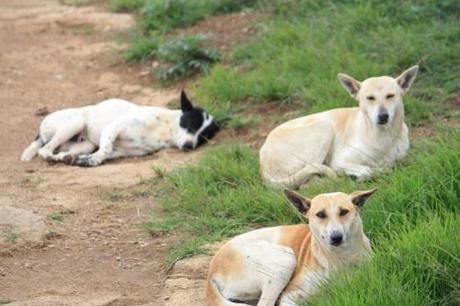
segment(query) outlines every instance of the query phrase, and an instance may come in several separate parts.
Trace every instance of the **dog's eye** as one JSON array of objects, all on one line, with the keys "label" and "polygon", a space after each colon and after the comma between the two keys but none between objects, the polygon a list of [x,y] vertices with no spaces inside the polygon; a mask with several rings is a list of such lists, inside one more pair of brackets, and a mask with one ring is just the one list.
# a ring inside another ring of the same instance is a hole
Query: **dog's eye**
[{"label": "dog's eye", "polygon": [[317,213],[316,216],[322,219],[326,218],[327,217],[324,211],[321,211]]},{"label": "dog's eye", "polygon": [[342,216],[346,216],[344,215],[348,214],[349,210],[345,209],[341,209],[339,215]]},{"label": "dog's eye", "polygon": [[392,94],[388,94],[386,97],[386,99],[390,99],[394,97],[396,95]]},{"label": "dog's eye", "polygon": [[367,99],[371,101],[374,101],[375,99],[375,97],[373,96],[368,96]]}]

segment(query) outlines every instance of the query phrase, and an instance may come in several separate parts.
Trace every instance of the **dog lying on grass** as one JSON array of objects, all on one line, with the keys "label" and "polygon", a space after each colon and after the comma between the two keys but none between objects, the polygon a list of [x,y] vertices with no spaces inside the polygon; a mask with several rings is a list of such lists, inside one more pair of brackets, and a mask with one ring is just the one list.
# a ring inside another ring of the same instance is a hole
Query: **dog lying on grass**
[{"label": "dog lying on grass", "polygon": [[210,306],[242,306],[255,302],[260,306],[273,306],[278,300],[280,306],[293,305],[315,293],[319,284],[327,279],[331,273],[338,268],[359,264],[370,256],[372,252],[369,241],[364,233],[359,211],[366,201],[376,190],[357,191],[350,194],[338,193],[321,194],[310,200],[292,191],[285,191],[286,196],[297,209],[309,219],[309,225],[304,224],[274,227],[255,230],[236,237],[231,240],[218,251],[211,262],[207,282],[207,298]]},{"label": "dog lying on grass", "polygon": [[335,109],[291,120],[275,128],[268,136],[260,151],[260,161],[261,173],[266,184],[276,188],[297,188],[308,181],[314,175],[326,175],[334,177],[337,173],[352,176],[362,180],[370,178],[373,174],[393,165],[405,156],[409,148],[408,129],[404,121],[404,110],[402,97],[408,91],[416,76],[419,66],[413,66],[396,78],[385,76],[368,78],[362,83],[344,74],[338,74],[339,81],[352,97],[359,101],[359,107]]},{"label": "dog lying on grass", "polygon": [[194,107],[183,90],[181,96],[181,110],[170,110],[162,107],[140,106],[124,100],[116,99],[110,99],[94,105],[57,111],[45,117],[41,124],[38,136],[23,152],[21,160],[29,161],[37,154],[48,161],[57,162],[63,162],[80,166],[96,166],[102,164],[105,160],[129,156],[142,156],[169,147],[177,147],[184,150],[191,150],[213,137],[219,129],[213,117],[204,110],[198,107]]}]

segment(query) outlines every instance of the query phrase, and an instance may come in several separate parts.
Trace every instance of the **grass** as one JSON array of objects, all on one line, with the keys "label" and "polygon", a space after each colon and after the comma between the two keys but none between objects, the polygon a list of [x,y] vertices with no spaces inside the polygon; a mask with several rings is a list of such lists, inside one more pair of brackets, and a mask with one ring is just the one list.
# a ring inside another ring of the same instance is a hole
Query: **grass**
[{"label": "grass", "polygon": [[139,10],[144,4],[144,0],[110,0],[110,7],[113,11],[118,12],[131,12]]},{"label": "grass", "polygon": [[458,56],[460,45],[460,28],[458,22],[460,7],[457,1],[385,1],[333,1],[292,0],[288,1],[265,1],[265,7],[273,14],[258,26],[260,34],[252,41],[237,48],[232,55],[232,66],[216,65],[208,76],[198,81],[195,86],[195,94],[209,110],[216,113],[235,113],[234,108],[250,98],[252,103],[264,103],[272,101],[283,103],[294,101],[302,103],[302,113],[316,112],[336,107],[356,106],[357,102],[350,98],[337,81],[337,73],[344,72],[360,80],[377,75],[397,75],[410,66],[419,63],[421,68],[418,78],[405,100],[408,122],[412,125],[418,125],[431,119],[433,115],[448,115],[447,100],[460,92],[460,86],[456,79],[460,72],[460,60]]},{"label": "grass", "polygon": [[142,10],[142,16],[140,22],[142,30],[146,33],[153,31],[167,32],[174,28],[188,26],[208,16],[236,11],[253,5],[258,1],[252,0],[166,0],[145,0],[145,4]]},{"label": "grass", "polygon": [[123,197],[122,193],[121,193],[117,191],[107,191],[102,194],[102,198],[108,201],[113,202],[117,202],[121,201],[124,197]]},{"label": "grass", "polygon": [[94,34],[96,31],[96,30],[93,25],[89,24],[81,24],[83,25],[78,25],[72,28],[72,32],[77,35],[82,35],[86,36]]},{"label": "grass", "polygon": [[55,212],[48,214],[47,218],[50,220],[62,222],[64,219],[64,214],[60,212]]},{"label": "grass", "polygon": [[12,302],[11,300],[4,298],[0,298],[0,305],[8,304]]},{"label": "grass", "polygon": [[[460,209],[458,205],[460,193],[460,134],[457,129],[441,126],[435,138],[416,140],[404,164],[368,182],[357,182],[348,178],[322,179],[301,192],[311,197],[319,193],[342,190],[346,192],[378,186],[379,190],[366,206],[363,212],[364,227],[377,254],[375,260],[356,272],[339,278],[316,298],[319,304],[330,304],[331,299],[341,305],[367,305],[369,292],[377,292],[372,297],[372,305],[407,305],[435,304],[440,301],[447,305],[459,297],[458,274],[460,245],[452,233],[459,227]],[[220,146],[206,151],[198,164],[177,169],[164,175],[165,182],[159,201],[165,212],[165,219],[153,219],[148,225],[149,231],[161,233],[177,231],[191,238],[171,249],[168,257],[169,264],[194,254],[206,252],[204,244],[221,240],[258,227],[302,222],[280,193],[263,187],[259,174],[257,152],[247,146],[235,144]],[[394,293],[403,291],[404,295],[399,296]],[[357,286],[365,282],[366,286]]]},{"label": "grass", "polygon": [[21,237],[20,233],[16,232],[10,232],[6,235],[5,240],[6,242],[15,243],[19,242],[18,241]]}]

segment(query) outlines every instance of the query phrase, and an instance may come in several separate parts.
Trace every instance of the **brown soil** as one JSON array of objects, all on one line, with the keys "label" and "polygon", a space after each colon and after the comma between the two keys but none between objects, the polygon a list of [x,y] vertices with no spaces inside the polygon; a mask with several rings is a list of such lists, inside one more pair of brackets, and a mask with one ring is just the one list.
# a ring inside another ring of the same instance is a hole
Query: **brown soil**
[{"label": "brown soil", "polygon": [[[134,24],[131,15],[107,13],[102,6],[75,7],[62,5],[58,0],[1,0],[0,5],[0,96],[2,110],[0,114],[0,215],[0,299],[10,299],[18,305],[163,305],[163,298],[159,298],[166,276],[162,254],[176,238],[167,236],[151,237],[139,226],[148,219],[155,206],[151,198],[144,196],[141,179],[153,176],[152,166],[169,168],[192,161],[200,152],[182,153],[175,150],[166,150],[148,157],[115,161],[97,168],[85,169],[63,165],[50,165],[37,158],[30,163],[19,162],[22,150],[34,139],[43,114],[62,108],[90,104],[113,96],[129,99],[141,104],[164,105],[177,98],[177,89],[163,90],[151,88],[141,67],[122,65],[116,51],[124,46],[115,39],[119,31],[124,31]],[[49,218],[51,213],[59,213],[63,218],[60,222]]]}]

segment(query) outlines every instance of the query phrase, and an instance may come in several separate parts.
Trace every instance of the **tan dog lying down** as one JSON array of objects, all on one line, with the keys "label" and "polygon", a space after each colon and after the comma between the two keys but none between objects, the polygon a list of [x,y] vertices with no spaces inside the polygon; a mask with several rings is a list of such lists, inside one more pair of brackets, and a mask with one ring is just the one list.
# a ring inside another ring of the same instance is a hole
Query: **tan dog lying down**
[{"label": "tan dog lying down", "polygon": [[359,179],[367,179],[375,173],[393,165],[405,156],[409,147],[408,129],[404,121],[404,110],[402,96],[408,91],[416,76],[419,66],[413,66],[396,78],[386,76],[369,78],[361,83],[343,73],[338,75],[339,80],[343,86],[351,95],[359,101],[359,107],[334,109],[329,111],[310,115],[289,121],[275,128],[268,136],[260,151],[260,161],[261,173],[266,184],[278,188],[284,187],[291,188],[296,188],[305,183],[314,175],[323,175],[334,176],[338,173],[353,176]]},{"label": "tan dog lying down", "polygon": [[307,298],[316,291],[319,283],[327,279],[331,272],[341,267],[358,264],[370,256],[372,252],[369,241],[363,231],[359,210],[376,189],[367,191],[358,191],[351,194],[339,193],[321,194],[310,200],[292,191],[285,190],[286,195],[294,206],[309,219],[309,225],[304,224],[258,229],[233,238],[217,252],[211,263],[207,283],[208,304],[212,306],[249,305],[244,303],[258,302],[257,306],[273,306],[278,300],[280,306],[297,305],[298,300]]}]

